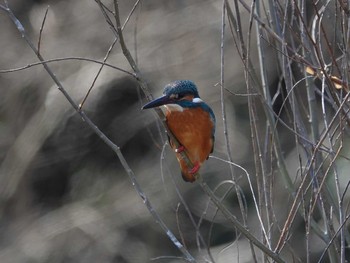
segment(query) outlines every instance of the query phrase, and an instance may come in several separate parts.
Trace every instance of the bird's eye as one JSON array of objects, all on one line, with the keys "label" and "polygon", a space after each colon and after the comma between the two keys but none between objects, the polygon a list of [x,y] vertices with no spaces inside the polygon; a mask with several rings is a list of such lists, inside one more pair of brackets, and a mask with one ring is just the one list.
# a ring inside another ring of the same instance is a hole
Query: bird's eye
[{"label": "bird's eye", "polygon": [[186,94],[178,93],[176,94],[172,94],[172,98],[175,99],[179,100],[184,98]]},{"label": "bird's eye", "polygon": [[172,99],[178,99],[179,95],[180,94],[171,94],[170,97]]},{"label": "bird's eye", "polygon": [[178,93],[174,94],[172,94],[171,93],[170,98],[176,100],[181,100],[185,98],[186,96],[186,94]]}]

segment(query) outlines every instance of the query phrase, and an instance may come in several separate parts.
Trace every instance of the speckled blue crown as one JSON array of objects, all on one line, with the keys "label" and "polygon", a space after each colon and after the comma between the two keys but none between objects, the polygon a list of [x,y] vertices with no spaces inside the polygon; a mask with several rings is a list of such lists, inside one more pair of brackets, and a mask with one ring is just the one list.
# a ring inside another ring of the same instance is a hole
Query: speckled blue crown
[{"label": "speckled blue crown", "polygon": [[196,86],[192,81],[188,80],[176,80],[166,85],[163,92],[164,95],[179,94],[193,94],[195,98],[199,98],[199,96],[198,91]]}]

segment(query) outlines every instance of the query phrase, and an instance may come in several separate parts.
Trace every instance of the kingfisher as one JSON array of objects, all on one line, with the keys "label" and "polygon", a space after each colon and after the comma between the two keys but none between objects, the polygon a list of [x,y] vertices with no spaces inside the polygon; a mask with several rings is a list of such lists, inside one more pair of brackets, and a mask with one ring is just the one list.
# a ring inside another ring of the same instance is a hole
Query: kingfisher
[{"label": "kingfisher", "polygon": [[[170,146],[175,152],[178,161],[180,165],[181,173],[184,180],[188,182],[194,182],[196,179],[194,175],[198,172],[201,166],[213,151],[214,144],[215,124],[216,122],[213,110],[200,98],[196,85],[191,80],[177,80],[166,85],[163,92],[163,96],[151,101],[141,108],[146,109],[163,106],[165,111],[166,123],[169,129],[181,145],[177,148],[174,143],[169,138]],[[186,162],[181,155],[184,150],[193,165],[193,168],[189,168]]]}]

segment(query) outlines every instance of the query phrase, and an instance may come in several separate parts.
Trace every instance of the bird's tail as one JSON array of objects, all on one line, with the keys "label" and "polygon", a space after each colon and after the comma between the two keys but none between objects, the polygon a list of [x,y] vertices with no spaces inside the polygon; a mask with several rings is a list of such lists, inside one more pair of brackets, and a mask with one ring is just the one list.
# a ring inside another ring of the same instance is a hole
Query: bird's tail
[{"label": "bird's tail", "polygon": [[176,154],[178,161],[180,165],[181,172],[183,180],[187,182],[194,182],[196,179],[191,171],[191,170],[187,165],[186,161],[184,160],[180,154]]},{"label": "bird's tail", "polygon": [[[194,182],[196,179],[193,173],[191,173],[191,169],[188,166],[186,162],[183,158],[180,152],[173,143],[170,139],[169,137],[168,137],[170,144],[170,145],[175,152],[176,154],[177,159],[180,165],[181,172],[183,180],[187,182]],[[183,149],[182,147],[181,151],[185,150],[188,155],[188,153],[182,145]]]}]

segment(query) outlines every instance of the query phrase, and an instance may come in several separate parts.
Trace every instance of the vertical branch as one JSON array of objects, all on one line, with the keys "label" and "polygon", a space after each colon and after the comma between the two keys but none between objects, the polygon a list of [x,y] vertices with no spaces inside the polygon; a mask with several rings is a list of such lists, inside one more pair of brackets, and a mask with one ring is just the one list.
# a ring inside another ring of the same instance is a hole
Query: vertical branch
[{"label": "vertical branch", "polygon": [[[268,79],[267,70],[264,62],[265,60],[265,51],[262,45],[261,41],[261,37],[262,32],[261,28],[257,22],[255,22],[256,30],[257,44],[259,63],[260,72],[262,89],[264,96],[264,100],[268,108],[272,109],[273,108],[270,91],[268,85]],[[267,235],[268,242],[271,242],[271,236],[272,232],[271,225],[272,227],[271,221],[273,217],[273,211],[272,202],[273,198],[270,189],[272,185],[272,172],[266,171],[269,175],[263,173],[262,179],[263,183],[264,194],[261,199],[261,206],[265,206],[266,216],[266,222],[268,237]],[[267,118],[266,123],[266,132],[265,151],[263,155],[266,166],[268,166],[267,162],[272,162],[272,155],[269,159],[269,153],[273,147],[268,145],[272,144],[271,143],[272,134],[271,130],[274,126],[274,123],[270,123]],[[261,16],[260,6],[260,2],[258,0],[256,3],[256,15]]]},{"label": "vertical branch", "polygon": [[[263,212],[263,203],[267,203],[266,193],[267,195],[267,189],[265,188],[266,176],[265,162],[264,158],[267,157],[262,154],[261,148],[259,130],[257,126],[257,113],[255,105],[254,105],[252,96],[250,95],[248,98],[248,108],[249,108],[251,135],[253,140],[252,142],[253,146],[254,160],[255,165],[257,182],[259,201],[259,210],[258,214]],[[251,77],[249,73],[251,66],[250,62],[251,42],[251,34],[253,22],[253,14],[255,14],[255,8],[256,0],[252,1],[251,10],[249,21],[249,27],[247,37],[246,55],[245,68],[245,78],[247,89],[248,94],[252,94],[253,90],[251,84]],[[261,226],[261,230],[264,242],[267,246],[271,248],[271,243],[266,233],[264,221],[267,219],[267,225],[269,225],[268,214],[267,212],[266,215],[263,220],[264,220],[260,222]]]},{"label": "vertical branch", "polygon": [[49,8],[49,6],[48,6],[45,12],[44,16],[39,32],[39,37],[37,47],[38,53],[40,53],[41,43],[42,38],[42,34],[46,20]]},{"label": "vertical branch", "polygon": [[88,91],[82,101],[79,105],[79,109],[82,109],[83,106],[90,93],[96,82],[101,73],[103,68],[104,68],[106,62],[114,46],[117,42],[118,39],[116,37],[113,42],[110,46],[103,60],[103,65],[102,63],[97,73],[94,78],[92,83],[89,88]]},{"label": "vertical branch", "polygon": [[[309,116],[309,121],[311,129],[311,139],[312,143],[315,143],[319,137],[319,131],[318,127],[319,125],[317,117],[317,108],[315,92],[313,87],[309,78],[307,78],[307,74],[305,70],[303,70],[307,92]],[[307,20],[306,13],[306,4],[304,0],[300,0],[300,4],[301,8],[300,13],[299,20],[301,40],[301,50],[302,56],[308,60],[308,54],[307,49],[310,50],[310,47],[305,30],[308,30],[303,26]],[[296,5],[295,1],[294,2]]]},{"label": "vertical branch", "polygon": [[[272,132],[274,128],[275,123],[271,123],[267,117],[266,122],[266,126],[265,133],[266,131],[265,142],[265,149],[262,154],[261,150],[259,146],[260,165],[262,169],[262,175],[260,181],[261,189],[259,193],[260,197],[260,208],[262,212],[265,210],[265,215],[264,220],[267,230],[268,236],[265,237],[267,241],[266,241],[271,247],[272,228],[273,208],[272,203],[273,197],[271,189],[272,187],[272,170],[268,171],[267,169],[268,165],[268,161],[272,167],[272,151],[270,156],[269,153],[273,148],[273,143],[270,147],[270,139],[279,139],[272,136]],[[257,22],[255,22],[257,41],[259,63],[260,69],[261,83],[263,95],[263,99],[265,104],[268,109],[273,109],[270,91],[268,85],[268,79],[265,61],[265,51],[261,43],[261,36],[262,32],[261,28]],[[257,16],[261,16],[260,3],[258,0],[256,3],[256,7],[253,9]]]},{"label": "vertical branch", "polygon": [[[324,173],[320,168],[318,172],[312,173],[313,177],[314,188],[317,193],[315,196],[320,211],[323,216],[324,223],[327,230],[324,235],[328,240],[334,232],[334,229],[332,217],[333,217],[332,212],[329,212],[331,207],[338,209],[339,213],[335,213],[335,215],[342,223],[343,217],[339,187],[336,182],[335,186],[338,198],[338,205],[333,201],[332,194],[328,189],[330,187],[323,187],[324,180],[329,172]],[[323,49],[321,45],[322,40],[321,37],[321,32],[325,41],[327,50],[334,65],[339,70],[335,58],[323,26],[322,21],[325,10],[329,3],[328,1],[318,10],[315,4],[313,4],[315,12],[314,25],[312,35],[312,40],[310,37],[311,46],[316,52],[318,60],[320,64],[324,63]],[[316,118],[315,110],[316,104],[314,100],[314,91],[308,86],[307,93],[309,100],[309,112],[311,127],[313,137],[312,139],[315,143],[319,138],[318,128],[319,124]],[[328,128],[327,119],[324,106],[325,82],[328,77],[324,75],[322,81],[322,107],[324,123],[330,146],[334,152],[330,132],[331,130]],[[297,4],[296,6],[297,14],[299,15],[301,31],[303,34],[306,29],[306,21],[303,10],[304,6],[301,6],[301,11]],[[339,260],[336,250],[340,250],[336,241],[329,251],[329,254],[331,261],[335,262]],[[316,156],[314,166],[317,169],[322,167],[323,159],[322,155],[316,147],[315,152]],[[344,244],[344,232],[341,232],[341,238],[340,245]],[[334,94],[333,84],[331,84],[331,94]],[[302,40],[307,44],[306,34]],[[326,170],[327,172],[330,168],[330,164]],[[340,260],[342,260],[342,255],[340,255]],[[313,209],[308,212],[312,213]],[[322,183],[318,183],[320,179]]]},{"label": "vertical branch", "polygon": [[[223,121],[223,128],[227,154],[227,158],[231,164],[232,162],[232,155],[230,147],[230,143],[228,135],[225,104],[224,89],[225,91],[225,60],[224,43],[225,43],[226,9],[227,0],[223,0],[222,5],[222,10],[221,33],[221,43],[220,66],[220,91],[221,109],[221,113]],[[244,224],[246,226],[247,217],[246,210],[242,200],[241,191],[239,191],[236,180],[234,174],[234,170],[232,165],[229,165],[230,169],[231,176],[231,180],[233,181],[237,196]],[[240,22],[237,23],[240,25]]]}]

